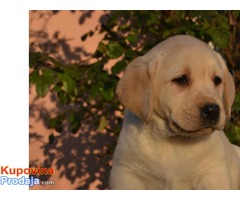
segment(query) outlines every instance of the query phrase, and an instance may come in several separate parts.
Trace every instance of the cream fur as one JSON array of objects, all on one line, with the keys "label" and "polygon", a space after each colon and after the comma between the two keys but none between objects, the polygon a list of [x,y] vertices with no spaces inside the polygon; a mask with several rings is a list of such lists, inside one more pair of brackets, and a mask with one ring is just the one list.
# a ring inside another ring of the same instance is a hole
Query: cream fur
[{"label": "cream fur", "polygon": [[[143,56],[136,59],[128,66],[123,77],[120,81],[116,91],[122,104],[126,107],[123,126],[114,155],[113,164],[110,177],[110,189],[240,189],[240,148],[229,143],[223,131],[226,121],[230,116],[235,93],[234,82],[222,58],[203,42],[190,36],[175,36],[164,41],[155,47]],[[201,109],[208,104],[218,105],[220,110],[218,122],[209,122],[204,119]],[[188,78],[188,83],[184,85],[178,84],[175,80],[183,75]],[[221,83],[217,85],[214,81],[217,76],[221,79]]]}]

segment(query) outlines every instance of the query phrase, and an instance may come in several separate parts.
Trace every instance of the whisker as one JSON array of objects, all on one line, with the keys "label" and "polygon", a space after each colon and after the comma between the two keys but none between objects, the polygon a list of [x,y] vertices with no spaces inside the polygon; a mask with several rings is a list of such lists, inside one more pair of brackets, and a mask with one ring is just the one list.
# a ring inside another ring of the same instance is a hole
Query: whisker
[{"label": "whisker", "polygon": [[173,122],[171,118],[167,120],[167,125],[166,123],[167,128],[170,128],[170,123],[172,123]]},{"label": "whisker", "polygon": [[[232,124],[233,126],[236,122],[236,124],[239,124],[240,122],[237,118],[232,117],[229,119],[226,120],[232,123]],[[232,121],[233,121],[234,122],[232,122]]]},{"label": "whisker", "polygon": [[230,119],[226,119],[226,125],[230,125],[231,127],[234,126],[234,125]]},{"label": "whisker", "polygon": [[226,119],[226,124],[225,129],[226,127],[228,131],[232,131],[237,124],[239,124],[239,120],[238,120],[235,118],[231,118],[233,117]]}]

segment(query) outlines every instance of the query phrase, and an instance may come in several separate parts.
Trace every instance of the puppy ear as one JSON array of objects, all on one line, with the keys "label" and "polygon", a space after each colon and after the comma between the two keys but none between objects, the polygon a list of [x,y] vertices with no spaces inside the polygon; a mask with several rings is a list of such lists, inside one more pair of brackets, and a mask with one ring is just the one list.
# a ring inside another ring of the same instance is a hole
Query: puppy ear
[{"label": "puppy ear", "polygon": [[153,79],[155,74],[156,68],[156,61],[152,60],[148,62],[143,57],[139,57],[132,62],[128,65],[122,78],[119,82],[117,86],[116,93],[121,103],[129,110],[145,121],[147,124],[150,120],[152,115],[153,109]]},{"label": "puppy ear", "polygon": [[235,98],[235,87],[233,78],[228,69],[223,59],[220,54],[217,53],[217,55],[219,59],[221,64],[224,71],[224,92],[223,97],[224,107],[226,114],[227,119],[229,119],[231,116],[231,108],[234,102]]},{"label": "puppy ear", "polygon": [[229,119],[231,116],[231,108],[234,102],[235,96],[235,87],[233,78],[231,74],[229,72],[227,68],[225,74],[224,92],[224,105],[226,113],[227,118]]}]

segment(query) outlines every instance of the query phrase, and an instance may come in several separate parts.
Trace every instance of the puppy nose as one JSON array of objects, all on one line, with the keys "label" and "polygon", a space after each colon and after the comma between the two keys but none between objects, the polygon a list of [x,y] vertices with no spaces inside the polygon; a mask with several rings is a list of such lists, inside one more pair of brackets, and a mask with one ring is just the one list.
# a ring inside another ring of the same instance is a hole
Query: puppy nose
[{"label": "puppy nose", "polygon": [[206,105],[201,109],[203,117],[210,121],[213,121],[218,119],[220,114],[220,107],[216,104],[208,104]]}]

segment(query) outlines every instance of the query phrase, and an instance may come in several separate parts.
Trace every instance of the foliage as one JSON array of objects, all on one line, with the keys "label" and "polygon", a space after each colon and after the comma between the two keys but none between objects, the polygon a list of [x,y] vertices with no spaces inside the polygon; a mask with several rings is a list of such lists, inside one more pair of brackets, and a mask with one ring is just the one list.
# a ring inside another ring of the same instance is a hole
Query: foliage
[{"label": "foliage", "polygon": [[[240,43],[240,11],[112,11],[101,17],[101,29],[96,28],[79,37],[82,41],[90,39],[96,32],[104,33],[104,37],[98,45],[98,48],[92,57],[91,64],[84,62],[72,64],[65,64],[55,59],[50,52],[42,52],[30,51],[29,61],[30,69],[30,84],[35,85],[38,96],[44,97],[49,93],[54,94],[61,105],[66,107],[65,112],[60,114],[54,118],[49,120],[49,129],[54,129],[61,134],[64,124],[68,124],[72,133],[77,133],[83,120],[90,116],[98,127],[98,131],[106,130],[113,133],[118,134],[121,126],[121,118],[114,117],[114,111],[123,111],[114,95],[117,81],[119,80],[118,75],[127,65],[131,61],[136,57],[142,55],[159,42],[168,37],[178,34],[187,34],[192,35],[207,42],[212,42],[216,50],[220,52],[225,58],[230,70],[234,73],[239,92],[239,84],[240,77],[239,73]],[[240,94],[238,94],[234,106],[233,125],[227,128],[232,132],[229,137],[232,142],[240,145],[240,126],[239,119],[240,101],[239,103]],[[111,74],[104,70],[104,65],[112,60],[117,60],[111,69]],[[50,141],[53,142],[53,135],[49,135]],[[109,123],[115,119],[116,119],[114,124]]]}]

